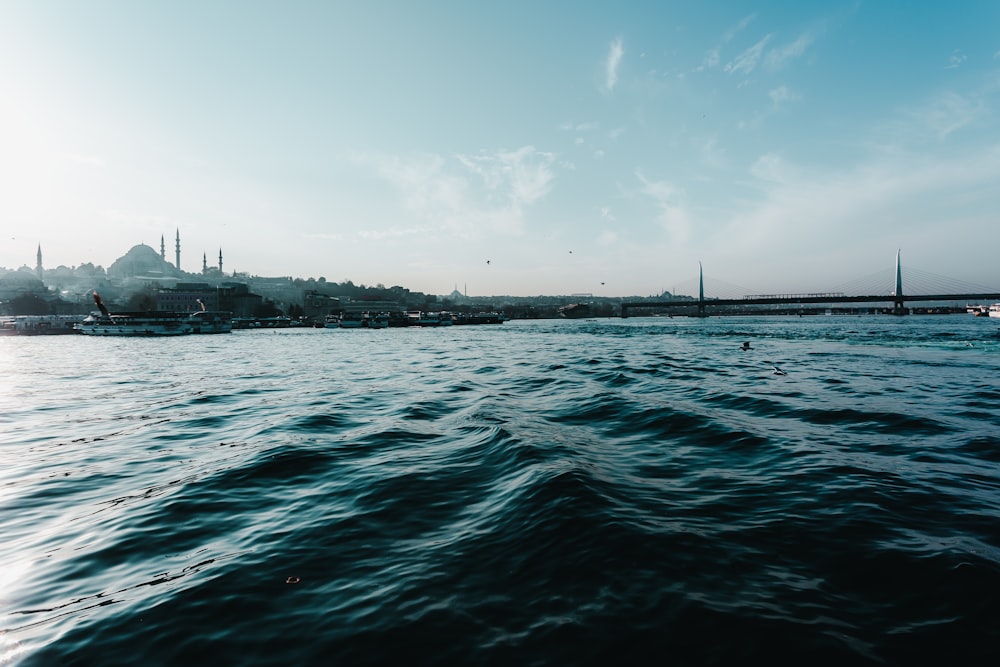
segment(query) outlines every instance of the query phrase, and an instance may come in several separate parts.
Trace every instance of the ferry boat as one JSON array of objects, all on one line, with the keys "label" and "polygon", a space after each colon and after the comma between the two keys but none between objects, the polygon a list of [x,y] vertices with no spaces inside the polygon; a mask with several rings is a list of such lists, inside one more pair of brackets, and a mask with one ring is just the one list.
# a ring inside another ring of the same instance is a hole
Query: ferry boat
[{"label": "ferry boat", "polygon": [[173,336],[197,333],[227,333],[232,331],[233,325],[232,313],[225,311],[211,311],[203,310],[192,313],[184,313],[165,311],[133,312],[110,313],[96,292],[92,295],[100,310],[91,314],[73,326],[73,330],[84,335],[107,336]]},{"label": "ferry boat", "polygon": [[187,313],[157,311],[149,312],[126,312],[113,314],[98,312],[92,313],[73,327],[77,332],[85,335],[104,336],[170,336],[191,334],[193,330],[192,320]]},{"label": "ferry boat", "polygon": [[366,313],[345,313],[347,312],[341,314],[339,321],[339,328],[365,328],[368,324],[368,317]]},{"label": "ferry boat", "polygon": [[417,320],[416,325],[423,327],[449,326],[454,324],[454,320],[451,313],[443,311],[439,312],[421,312]]},{"label": "ferry boat", "polygon": [[74,326],[82,320],[82,316],[68,315],[23,315],[4,318],[0,321],[0,335],[58,335],[75,333]]},{"label": "ferry boat", "polygon": [[233,320],[232,313],[228,311],[204,311],[194,312],[188,316],[192,329],[191,333],[200,334],[230,333],[233,328]]}]

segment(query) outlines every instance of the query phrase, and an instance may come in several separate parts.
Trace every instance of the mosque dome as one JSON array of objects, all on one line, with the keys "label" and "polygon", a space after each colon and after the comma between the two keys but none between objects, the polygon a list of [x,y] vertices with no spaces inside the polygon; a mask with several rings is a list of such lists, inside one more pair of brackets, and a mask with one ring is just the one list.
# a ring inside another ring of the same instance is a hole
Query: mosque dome
[{"label": "mosque dome", "polygon": [[21,294],[36,293],[42,293],[46,292],[43,282],[28,269],[12,271],[0,276],[0,299],[12,298]]},{"label": "mosque dome", "polygon": [[174,266],[167,262],[151,246],[140,244],[132,247],[124,256],[117,259],[107,270],[107,275],[111,278],[152,277],[176,277],[179,273]]}]

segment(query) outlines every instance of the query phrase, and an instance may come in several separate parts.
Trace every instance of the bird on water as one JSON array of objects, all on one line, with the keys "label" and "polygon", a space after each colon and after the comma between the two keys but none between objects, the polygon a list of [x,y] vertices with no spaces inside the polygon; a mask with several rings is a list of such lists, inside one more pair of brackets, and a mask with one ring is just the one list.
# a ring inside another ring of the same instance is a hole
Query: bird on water
[{"label": "bird on water", "polygon": [[751,350],[755,348],[752,348],[749,341],[745,341],[739,349],[743,351]]}]

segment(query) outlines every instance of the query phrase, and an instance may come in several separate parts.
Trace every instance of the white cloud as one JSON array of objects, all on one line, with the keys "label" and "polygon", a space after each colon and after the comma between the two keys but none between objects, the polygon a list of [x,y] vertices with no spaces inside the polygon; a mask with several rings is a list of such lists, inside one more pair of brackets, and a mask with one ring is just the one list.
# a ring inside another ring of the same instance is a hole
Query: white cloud
[{"label": "white cloud", "polygon": [[550,192],[555,175],[553,169],[554,155],[526,146],[515,150],[484,151],[474,155],[457,155],[447,159],[439,155],[420,155],[407,157],[371,155],[356,155],[351,158],[357,163],[369,167],[399,194],[406,214],[421,224],[365,230],[363,238],[387,238],[424,233],[439,233],[462,237],[494,233],[519,234],[525,223],[525,210],[543,198]]},{"label": "white cloud", "polygon": [[700,148],[701,158],[702,162],[708,166],[715,168],[724,168],[728,163],[725,150],[717,147],[717,138],[713,137],[703,143]]},{"label": "white cloud", "polygon": [[[906,153],[883,154],[853,168],[839,171],[815,171],[801,165],[791,165],[774,153],[760,157],[751,171],[759,178],[760,199],[743,201],[735,214],[719,230],[712,242],[714,263],[724,265],[751,256],[782,257],[786,272],[803,271],[806,277],[819,268],[851,279],[851,270],[838,264],[863,253],[890,254],[904,239],[920,237],[939,239],[922,245],[945,248],[959,223],[968,238],[988,236],[995,222],[990,219],[998,200],[988,186],[1000,178],[1000,146],[993,145],[949,159]],[[865,238],[863,249],[841,242],[846,238]]]},{"label": "white cloud", "polygon": [[800,99],[800,96],[792,91],[786,85],[782,85],[769,91],[769,96],[776,108],[783,106],[786,103],[796,101]]},{"label": "white cloud", "polygon": [[952,69],[957,68],[963,64],[967,60],[967,56],[956,48],[949,57],[949,61],[945,68],[948,69]]},{"label": "white cloud", "polygon": [[789,61],[802,55],[815,39],[810,35],[806,34],[801,36],[793,42],[782,47],[773,49],[769,51],[765,59],[765,65],[771,69],[776,69],[781,67]]},{"label": "white cloud", "polygon": [[782,183],[786,181],[785,172],[785,167],[783,159],[778,155],[774,153],[769,153],[760,157],[750,168],[750,173],[760,179],[776,183]]},{"label": "white cloud", "polygon": [[608,55],[605,62],[604,91],[611,92],[617,84],[618,76],[618,72],[624,52],[622,38],[620,36],[611,42]]},{"label": "white cloud", "polygon": [[641,184],[640,192],[651,199],[660,211],[657,221],[667,233],[669,243],[680,244],[686,242],[690,236],[691,226],[690,217],[680,202],[684,193],[671,183],[667,181],[652,181],[646,178],[642,172],[638,170],[634,173]]},{"label": "white cloud", "polygon": [[610,207],[605,206],[600,209],[601,217],[606,220],[613,221],[617,221],[610,208]]},{"label": "white cloud", "polygon": [[903,142],[920,141],[925,137],[932,136],[941,142],[960,129],[970,125],[984,116],[988,110],[983,100],[978,97],[963,96],[953,92],[948,92],[938,96],[922,106],[904,111],[901,120],[894,123],[890,128]]},{"label": "white cloud", "polygon": [[729,42],[751,22],[755,18],[755,14],[745,17],[734,26],[725,32],[721,38],[719,45],[711,49],[706,53],[701,66],[695,69],[698,71],[719,66],[721,56],[720,55],[722,47]]},{"label": "white cloud", "polygon": [[724,67],[724,71],[731,74],[741,73],[742,74],[750,74],[759,64],[764,49],[772,36],[769,34],[752,46],[741,53]]}]

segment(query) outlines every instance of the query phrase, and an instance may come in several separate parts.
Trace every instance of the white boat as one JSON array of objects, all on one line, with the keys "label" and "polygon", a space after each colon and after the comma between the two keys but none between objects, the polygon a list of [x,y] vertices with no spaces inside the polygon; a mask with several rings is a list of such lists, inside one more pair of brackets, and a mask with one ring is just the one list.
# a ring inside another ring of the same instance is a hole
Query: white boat
[{"label": "white boat", "polygon": [[362,313],[342,313],[340,317],[339,324],[339,328],[362,328],[367,326],[367,315]]},{"label": "white boat", "polygon": [[228,333],[232,331],[233,325],[232,313],[227,311],[199,311],[191,314],[188,318],[190,322],[192,329],[191,333],[201,334]]},{"label": "white boat", "polygon": [[56,335],[76,333],[73,326],[80,322],[83,317],[72,315],[24,315],[0,319],[0,335]]},{"label": "white boat", "polygon": [[1000,318],[1000,303],[995,303],[990,306],[988,313],[989,317],[994,318]]},{"label": "white boat", "polygon": [[99,336],[171,336],[192,334],[193,330],[192,321],[187,313],[153,311],[149,312],[139,312],[111,313],[94,312],[73,327],[80,334]]},{"label": "white boat", "polygon": [[426,327],[445,326],[454,325],[454,320],[450,312],[422,312],[416,322],[418,326]]}]

